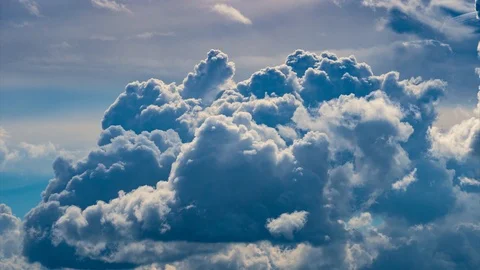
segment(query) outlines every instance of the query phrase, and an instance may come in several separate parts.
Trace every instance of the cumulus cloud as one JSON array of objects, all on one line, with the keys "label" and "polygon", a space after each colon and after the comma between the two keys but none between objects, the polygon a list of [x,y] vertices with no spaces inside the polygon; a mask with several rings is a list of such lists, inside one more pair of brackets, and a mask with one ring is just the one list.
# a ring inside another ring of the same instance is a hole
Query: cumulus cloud
[{"label": "cumulus cloud", "polygon": [[209,103],[221,91],[227,89],[235,70],[233,63],[228,60],[228,56],[219,50],[211,50],[208,54],[206,59],[201,61],[183,81],[182,85],[167,84],[160,80],[154,79],[144,82],[135,82],[128,84],[125,90],[110,107],[105,114],[102,123],[104,129],[112,125],[120,125],[126,129],[131,129],[137,132],[150,131],[157,129],[163,130],[172,129],[179,133],[182,139],[190,139],[193,135],[192,122],[201,109],[201,103]]},{"label": "cumulus cloud", "polygon": [[10,207],[4,204],[0,204],[0,268],[6,270],[39,269],[44,269],[38,264],[29,264],[22,255],[22,244],[21,240],[23,236],[23,233],[21,220],[13,215]]},{"label": "cumulus cloud", "polygon": [[480,119],[476,117],[472,117],[454,126],[445,132],[436,127],[432,127],[430,130],[431,139],[433,143],[432,148],[433,153],[438,156],[459,159],[467,158],[474,151],[480,132]]},{"label": "cumulus cloud", "polygon": [[221,86],[222,86],[230,80],[234,74],[235,68],[233,62],[229,62],[228,56],[219,50],[211,50],[208,54],[206,59],[202,61],[197,65],[195,67],[193,72],[189,73],[183,82],[183,89],[181,89],[181,95],[185,98],[207,98],[212,99],[215,94],[219,92]]},{"label": "cumulus cloud", "polygon": [[247,25],[251,25],[252,21],[238,10],[231,6],[226,4],[215,4],[212,9],[215,12],[219,14],[227,19],[243,24]]},{"label": "cumulus cloud", "polygon": [[305,224],[307,220],[308,212],[304,211],[296,211],[292,213],[285,213],[281,215],[277,218],[268,220],[266,226],[271,234],[276,235],[280,235],[288,239],[293,239],[293,234],[294,232],[302,229]]},{"label": "cumulus cloud", "polygon": [[[426,269],[474,269],[478,262],[473,243],[468,237],[477,234],[478,208],[474,203],[480,194],[475,188],[479,174],[477,117],[470,119],[447,131],[434,128],[438,104],[448,85],[441,80],[401,79],[397,72],[375,75],[368,64],[359,62],[355,57],[339,57],[331,52],[315,53],[299,50],[286,57],[285,64],[256,71],[245,81],[234,83],[234,65],[222,51],[212,50],[179,85],[155,79],[130,83],[105,113],[97,147],[77,162],[61,156],[53,164],[55,175],[43,193],[41,202],[27,214],[23,223],[21,248],[26,259],[51,268],[115,268],[240,269],[390,269],[389,259],[406,269],[419,265]],[[37,156],[48,151],[49,147],[24,146],[25,151]],[[447,248],[449,241],[457,243],[463,253],[460,260],[456,250]],[[439,249],[442,256],[433,256]]]},{"label": "cumulus cloud", "polygon": [[372,221],[372,217],[370,213],[366,212],[368,213],[362,213],[358,216],[351,218],[348,222],[348,227],[353,228],[360,228],[371,225]]}]

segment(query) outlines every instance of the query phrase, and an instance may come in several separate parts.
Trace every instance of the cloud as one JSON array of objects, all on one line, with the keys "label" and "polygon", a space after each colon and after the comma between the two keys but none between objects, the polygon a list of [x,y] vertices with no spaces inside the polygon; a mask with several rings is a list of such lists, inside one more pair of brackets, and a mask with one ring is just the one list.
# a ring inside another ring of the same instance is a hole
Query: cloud
[{"label": "cloud", "polygon": [[416,169],[414,169],[411,173],[405,176],[405,177],[398,181],[394,183],[393,182],[392,188],[395,190],[401,190],[405,191],[407,189],[409,185],[417,180],[416,177]]},{"label": "cloud", "polygon": [[44,269],[40,264],[29,264],[22,255],[22,244],[21,240],[23,236],[22,224],[21,220],[13,215],[10,207],[4,204],[0,204],[0,269],[12,270],[31,269],[39,270]]},{"label": "cloud", "polygon": [[[233,80],[235,67],[226,54],[218,50],[211,50],[205,59],[199,62],[179,85],[155,79],[130,83],[105,113],[97,146],[81,159],[74,161],[60,155],[54,162],[54,176],[42,194],[42,201],[26,215],[23,224],[23,254],[27,260],[52,268],[143,268],[147,267],[189,269],[391,269],[393,264],[408,268],[419,265],[426,269],[474,269],[478,262],[474,239],[478,229],[478,193],[473,184],[480,177],[478,153],[480,146],[474,117],[447,131],[434,128],[438,104],[448,85],[442,80],[402,79],[397,71],[376,75],[368,64],[360,62],[354,57],[340,57],[330,52],[315,53],[298,50],[286,57],[285,64],[264,68],[238,83]],[[25,145],[25,151],[37,156],[48,151],[48,145],[44,147]],[[457,250],[444,243],[456,243],[462,255],[460,260]]]},{"label": "cloud", "polygon": [[[9,135],[6,130],[0,127],[0,172],[3,172],[15,170],[22,170],[26,171],[26,167],[31,167],[29,163],[40,163],[41,166],[45,166],[45,160],[47,164],[52,161],[56,155],[62,152],[66,154],[69,152],[62,149],[58,149],[53,143],[37,144],[33,144],[25,142],[15,143],[12,142]],[[34,165],[31,169],[35,167]]]},{"label": "cloud", "polygon": [[215,4],[212,9],[215,12],[219,14],[227,19],[240,23],[247,25],[251,25],[252,21],[241,13],[241,12],[233,7],[226,4]]},{"label": "cloud", "polygon": [[469,186],[480,187],[480,181],[478,180],[465,177],[463,177],[458,180],[460,180],[460,184],[462,185]]},{"label": "cloud", "polygon": [[[405,1],[375,0],[362,0],[362,5],[375,9],[383,9],[387,11],[387,15],[382,22],[389,28],[397,33],[406,34],[415,34],[424,37],[432,38],[436,36],[443,36],[450,39],[457,40],[461,40],[472,35],[476,31],[475,27],[472,29],[471,25],[465,24],[463,17],[469,17],[473,12],[473,7],[469,1],[423,1],[409,0]],[[464,15],[460,19],[459,15]]]},{"label": "cloud", "polygon": [[204,98],[211,99],[222,89],[219,89],[233,77],[235,71],[235,67],[233,63],[229,61],[228,56],[219,50],[211,50],[208,54],[206,59],[202,61],[197,65],[195,67],[193,72],[189,73],[183,82],[183,89],[181,89],[181,95],[185,98]]},{"label": "cloud", "polygon": [[0,127],[0,168],[4,169],[3,168],[3,167],[8,160],[11,160],[16,158],[18,154],[17,153],[17,152],[12,151],[7,147],[6,140],[8,138],[8,134],[4,129]]},{"label": "cloud", "polygon": [[478,92],[477,97],[479,101],[474,112],[475,113],[479,116],[480,116],[480,90],[479,93]]},{"label": "cloud", "polygon": [[88,38],[92,40],[107,41],[113,41],[117,40],[117,38],[113,36],[103,35],[93,35]]},{"label": "cloud", "polygon": [[157,32],[144,32],[139,34],[138,35],[137,33],[136,38],[141,39],[150,39],[156,37],[161,37],[172,36],[175,34],[172,32],[163,33]]},{"label": "cloud", "polygon": [[372,218],[371,214],[367,212],[368,213],[362,213],[358,216],[351,218],[348,222],[348,226],[351,228],[360,228],[371,225],[372,222]]},{"label": "cloud", "polygon": [[211,102],[220,91],[226,89],[235,71],[234,63],[230,62],[227,55],[217,50],[211,50],[208,54],[206,59],[201,61],[183,81],[182,85],[166,84],[161,80],[152,79],[147,82],[134,82],[128,85],[125,92],[117,98],[116,102],[112,104],[105,114],[102,124],[104,128],[114,125],[120,125],[127,129],[132,129],[136,131],[160,129],[173,129],[184,139],[191,138],[193,134],[191,119],[190,115],[195,118],[202,102]]},{"label": "cloud", "polygon": [[472,117],[450,128],[447,132],[442,132],[439,128],[433,127],[430,130],[430,136],[433,143],[432,148],[433,153],[438,156],[459,159],[466,159],[474,150],[474,144],[478,139],[480,132],[480,120],[476,117]]},{"label": "cloud", "polygon": [[125,4],[119,3],[114,0],[91,0],[92,5],[97,8],[104,9],[115,12],[125,12],[131,14],[132,12]]},{"label": "cloud", "polygon": [[36,1],[32,0],[18,0],[27,10],[30,14],[36,16],[36,17],[40,17],[41,15],[38,3]]},{"label": "cloud", "polygon": [[475,3],[475,8],[477,15],[477,19],[480,19],[480,1],[476,0]]},{"label": "cloud", "polygon": [[287,213],[281,214],[278,218],[272,219],[267,220],[266,226],[269,231],[272,235],[279,236],[281,235],[287,239],[293,239],[293,233],[296,231],[301,230],[307,221],[308,212],[302,211],[297,211],[292,213]]},{"label": "cloud", "polygon": [[20,148],[24,150],[26,150],[25,151],[29,157],[36,158],[52,154],[56,154],[57,152],[56,146],[50,142],[46,144],[30,144],[25,142],[21,142],[23,143],[20,143]]}]

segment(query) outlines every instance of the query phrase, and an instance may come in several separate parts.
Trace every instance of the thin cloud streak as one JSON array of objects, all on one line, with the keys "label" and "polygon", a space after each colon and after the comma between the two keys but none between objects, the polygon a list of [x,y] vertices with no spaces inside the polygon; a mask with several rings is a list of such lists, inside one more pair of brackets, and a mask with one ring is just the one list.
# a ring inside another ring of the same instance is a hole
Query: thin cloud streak
[{"label": "thin cloud streak", "polygon": [[231,20],[237,22],[247,25],[251,25],[252,21],[238,10],[234,8],[231,6],[224,4],[217,4],[213,6],[213,11],[221,15],[226,18]]},{"label": "thin cloud streak", "polygon": [[115,12],[124,12],[132,14],[133,12],[129,9],[123,4],[115,2],[117,1],[111,0],[91,0],[93,6],[97,8],[106,9]]}]

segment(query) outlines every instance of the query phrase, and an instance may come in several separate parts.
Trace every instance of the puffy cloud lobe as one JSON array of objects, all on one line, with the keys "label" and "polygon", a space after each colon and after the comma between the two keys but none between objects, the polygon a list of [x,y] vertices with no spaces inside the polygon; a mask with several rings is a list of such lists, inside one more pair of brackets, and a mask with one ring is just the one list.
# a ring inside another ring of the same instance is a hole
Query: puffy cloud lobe
[{"label": "puffy cloud lobe", "polygon": [[293,233],[299,230],[301,230],[307,221],[308,212],[304,211],[297,211],[292,213],[285,213],[281,215],[277,218],[267,220],[266,226],[270,233],[275,236],[282,236],[290,240],[294,238]]},{"label": "puffy cloud lobe", "polygon": [[220,89],[219,88],[230,80],[234,74],[235,68],[233,62],[229,62],[227,55],[218,50],[211,50],[208,54],[207,59],[203,60],[197,65],[192,73],[189,73],[183,82],[183,88],[181,91],[181,95],[185,98],[202,98],[213,99]]},{"label": "puffy cloud lobe", "polygon": [[[212,115],[222,115],[231,116],[236,112],[247,112],[252,115],[253,120],[258,124],[264,124],[270,127],[276,127],[279,125],[288,125],[292,123],[292,117],[294,113],[302,104],[298,98],[291,94],[286,94],[282,96],[269,95],[262,98],[258,98],[254,96],[244,97],[236,91],[225,91],[210,107],[205,110],[205,117]],[[201,116],[196,118],[201,118]]]},{"label": "puffy cloud lobe", "polygon": [[0,204],[0,235],[2,235],[0,242],[0,258],[4,259],[9,258],[19,253],[20,246],[19,245],[20,243],[16,240],[21,237],[20,221],[17,217],[13,216],[11,209],[5,204]]},{"label": "puffy cloud lobe", "polygon": [[278,96],[281,96],[287,93],[293,93],[299,89],[299,84],[296,76],[289,66],[283,65],[284,66],[273,67],[269,67],[255,73],[247,80],[238,84],[237,88],[240,93],[246,96],[253,95],[259,98],[262,98],[266,95],[274,94]]},{"label": "puffy cloud lobe", "polygon": [[21,240],[23,236],[23,233],[21,224],[21,220],[13,215],[10,207],[4,204],[0,204],[0,268],[7,270],[38,269],[42,269],[39,264],[31,264],[27,263],[21,253],[22,249],[22,244]]},{"label": "puffy cloud lobe", "polygon": [[[42,195],[45,202],[50,201],[58,201],[63,205],[76,205],[83,208],[93,204],[98,200],[109,200],[115,198],[120,190],[130,191],[141,185],[155,185],[158,181],[167,179],[170,172],[171,165],[174,161],[180,149],[180,139],[174,131],[162,131],[144,132],[138,135],[132,132],[125,131],[119,127],[111,127],[101,135],[100,145],[109,139],[109,144],[103,145],[93,151],[84,159],[75,164],[61,157],[56,160],[54,164],[55,177],[51,181]],[[113,138],[112,133],[117,136]]]},{"label": "puffy cloud lobe", "polygon": [[152,131],[156,129],[163,130],[173,129],[185,138],[189,136],[188,126],[179,118],[187,112],[195,110],[199,104],[199,100],[191,99],[183,100],[177,88],[174,84],[167,85],[162,81],[154,79],[148,81],[144,82],[134,82],[127,85],[125,92],[121,94],[106,112],[102,121],[102,127],[106,129],[111,126],[115,125],[119,125],[128,130],[132,130],[138,133],[145,131]]},{"label": "puffy cloud lobe", "polygon": [[102,121],[102,127],[105,129],[113,125],[119,125],[128,130],[132,130],[136,132],[172,129],[179,133],[183,140],[191,140],[194,128],[188,121],[189,114],[197,114],[202,108],[202,101],[207,102],[213,100],[217,93],[222,90],[222,86],[229,87],[225,84],[230,82],[235,70],[233,63],[228,61],[228,56],[219,50],[211,50],[206,59],[200,62],[195,68],[184,80],[182,85],[167,84],[160,80],[152,79],[145,82],[134,82],[127,85],[125,92],[121,94],[106,112]]},{"label": "puffy cloud lobe", "polygon": [[[77,163],[60,158],[54,164],[55,177],[44,192],[42,202],[27,215],[24,224],[26,234],[23,250],[29,260],[38,261],[49,267],[126,268],[149,264],[159,268],[196,269],[260,268],[265,269],[343,269],[386,268],[387,257],[407,259],[412,264],[430,254],[452,235],[474,235],[475,228],[459,224],[479,222],[472,201],[478,200],[476,193],[461,187],[478,179],[478,159],[474,159],[478,140],[468,121],[460,124],[465,133],[454,131],[435,133],[436,106],[447,86],[440,80],[400,79],[397,72],[376,76],[367,64],[357,62],[354,57],[340,58],[328,51],[319,55],[299,50],[288,56],[285,65],[263,69],[237,85],[232,83],[233,67],[224,53],[212,51],[179,86],[153,79],[130,84],[106,112],[97,148]],[[464,241],[465,260],[459,260],[454,250],[442,249],[450,266],[469,268],[475,265],[474,252],[466,252],[472,243]],[[417,231],[419,226],[433,226],[438,234],[432,233],[425,237]],[[465,159],[458,159],[457,155],[459,147],[466,147]],[[440,261],[424,262],[425,268],[435,268]],[[459,142],[448,146],[447,134]],[[60,254],[60,258],[48,257],[45,253]],[[417,256],[403,256],[407,251]]]},{"label": "puffy cloud lobe", "polygon": [[430,135],[432,142],[432,151],[436,156],[450,158],[461,160],[467,158],[475,152],[475,144],[477,143],[480,132],[480,119],[473,117],[462,122],[454,126],[446,132],[442,132],[439,128],[433,127],[430,130]]},{"label": "puffy cloud lobe", "polygon": [[445,131],[434,127],[429,130],[429,134],[432,144],[431,153],[441,159],[446,161],[449,168],[455,170],[455,182],[463,190],[469,192],[478,192],[480,190],[476,184],[476,181],[480,176],[480,118],[474,112],[474,117],[465,120]]},{"label": "puffy cloud lobe", "polygon": [[291,54],[287,57],[286,64],[287,65],[291,67],[294,72],[296,72],[297,76],[299,77],[303,77],[305,73],[309,68],[313,68],[319,63],[321,59],[315,54],[307,51],[301,50],[297,50],[292,54]]},{"label": "puffy cloud lobe", "polygon": [[334,55],[327,53],[323,53],[320,60],[313,69],[311,66],[305,73],[300,94],[307,106],[314,106],[321,102],[330,100],[341,95],[347,95],[353,93],[358,96],[364,96],[371,92],[380,88],[380,79],[374,76],[369,66],[364,63],[358,63],[353,56],[346,58],[338,58]]}]

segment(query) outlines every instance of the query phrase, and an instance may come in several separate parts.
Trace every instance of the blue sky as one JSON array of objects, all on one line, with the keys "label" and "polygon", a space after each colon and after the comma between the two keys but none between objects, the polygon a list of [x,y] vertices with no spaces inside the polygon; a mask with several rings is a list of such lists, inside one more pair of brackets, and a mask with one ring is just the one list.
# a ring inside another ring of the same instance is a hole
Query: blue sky
[{"label": "blue sky", "polygon": [[[0,4],[0,216],[5,220],[5,228],[24,242],[0,241],[0,266],[16,268],[130,268],[141,267],[189,269],[237,268],[268,269],[394,269],[390,263],[404,269],[476,269],[480,264],[476,245],[464,239],[480,237],[478,207],[480,180],[480,148],[478,46],[480,27],[474,0],[160,0],[3,0]],[[459,251],[448,250],[444,242],[458,244]],[[49,252],[65,255],[57,260],[47,256]],[[412,260],[398,262],[407,253]],[[312,262],[314,257],[322,257],[322,262]]]}]

